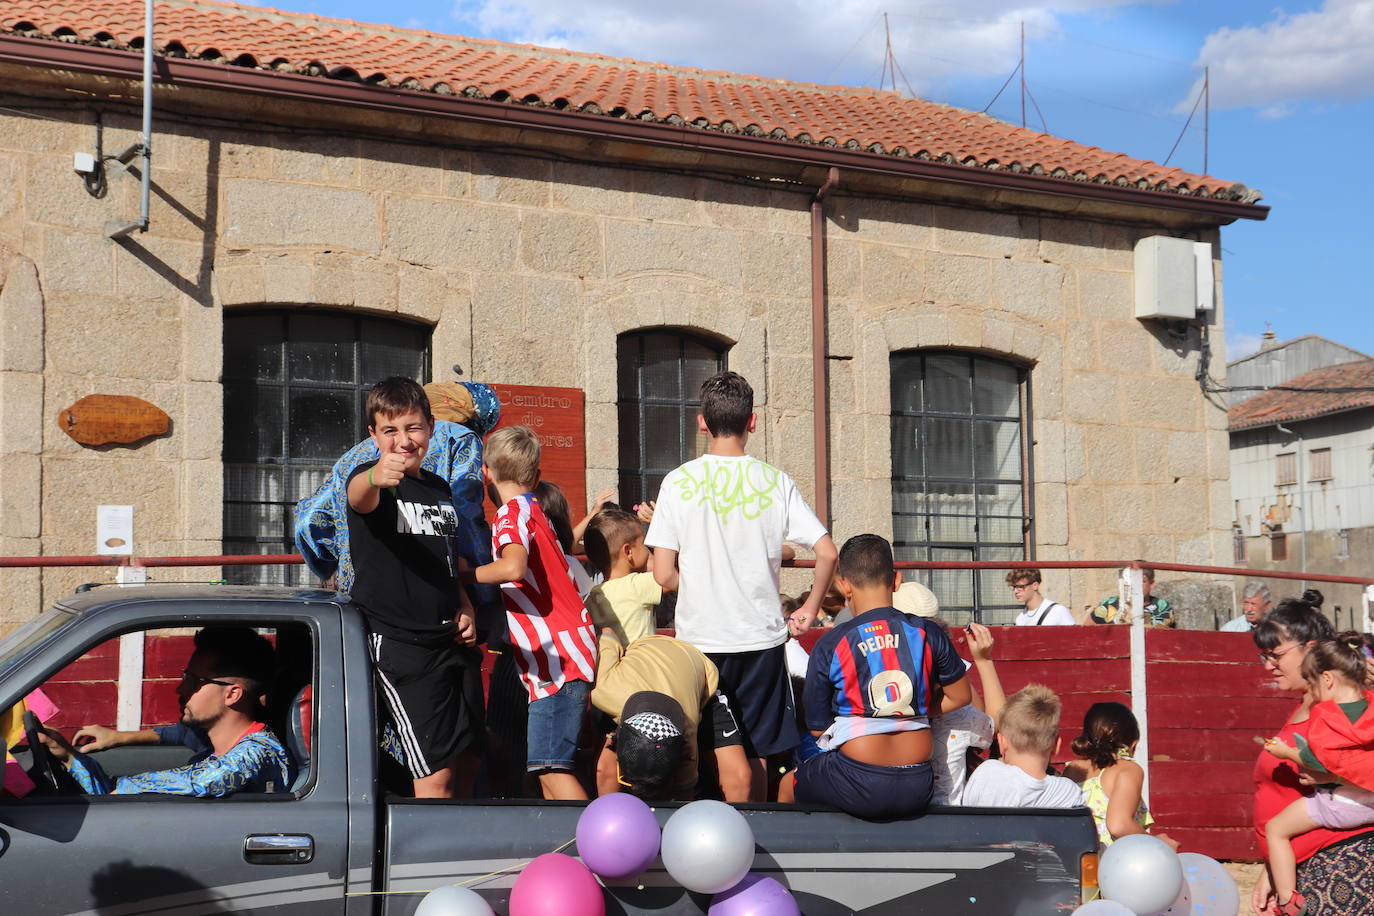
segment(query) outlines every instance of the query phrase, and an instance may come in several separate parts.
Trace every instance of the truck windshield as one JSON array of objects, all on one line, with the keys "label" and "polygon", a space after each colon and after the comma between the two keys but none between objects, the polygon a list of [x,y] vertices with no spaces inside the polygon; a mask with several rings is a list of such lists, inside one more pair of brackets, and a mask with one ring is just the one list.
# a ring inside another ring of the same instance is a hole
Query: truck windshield
[{"label": "truck windshield", "polygon": [[76,616],[64,610],[53,608],[19,628],[0,642],[0,680],[5,677],[13,665],[60,628],[76,619]]}]

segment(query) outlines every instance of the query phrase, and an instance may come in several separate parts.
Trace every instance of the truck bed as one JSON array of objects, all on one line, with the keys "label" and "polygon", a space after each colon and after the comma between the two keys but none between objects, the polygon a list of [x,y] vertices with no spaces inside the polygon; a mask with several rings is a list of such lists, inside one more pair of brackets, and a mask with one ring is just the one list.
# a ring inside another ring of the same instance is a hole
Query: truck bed
[{"label": "truck bed", "polygon": [[[1088,809],[1043,810],[937,807],[916,819],[879,823],[863,821],[832,810],[798,805],[737,805],[752,826],[757,846],[753,871],[772,876],[790,889],[806,916],[933,913],[1010,916],[1070,912],[1079,904],[1080,856],[1096,851],[1096,835]],[[380,890],[400,893],[385,895],[385,914],[412,914],[425,891],[443,884],[471,882],[499,912],[506,912],[510,889],[522,864],[573,839],[582,804],[567,802],[454,802],[390,798],[385,811],[388,846]],[[711,897],[685,891],[656,860],[645,875],[625,881],[607,881],[609,914],[704,914]],[[679,805],[666,802],[654,808],[662,825]],[[560,850],[575,856],[575,843]]]}]

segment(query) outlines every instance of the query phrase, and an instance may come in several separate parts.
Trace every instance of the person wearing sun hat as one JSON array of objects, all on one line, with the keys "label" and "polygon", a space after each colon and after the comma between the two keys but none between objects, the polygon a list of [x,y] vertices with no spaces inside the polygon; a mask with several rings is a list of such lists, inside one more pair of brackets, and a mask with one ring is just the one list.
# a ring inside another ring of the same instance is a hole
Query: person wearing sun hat
[{"label": "person wearing sun hat", "polygon": [[924,585],[915,581],[905,581],[893,594],[893,607],[900,612],[924,618],[933,618],[939,615],[939,602],[934,593]]},{"label": "person wearing sun hat", "polygon": [[[482,466],[482,437],[498,425],[501,407],[492,387],[477,382],[433,382],[424,386],[436,424],[421,466],[438,475],[448,481],[459,522],[454,551],[474,567],[490,562],[490,530],[483,511]],[[370,438],[355,445],[337,461],[318,490],[298,502],[294,512],[294,542],[310,570],[323,581],[336,576],[336,586],[341,592],[351,589],[354,573],[346,523],[347,481],[354,468],[379,458],[380,452]],[[504,612],[497,586],[467,586],[476,612],[479,635],[504,632]]]}]

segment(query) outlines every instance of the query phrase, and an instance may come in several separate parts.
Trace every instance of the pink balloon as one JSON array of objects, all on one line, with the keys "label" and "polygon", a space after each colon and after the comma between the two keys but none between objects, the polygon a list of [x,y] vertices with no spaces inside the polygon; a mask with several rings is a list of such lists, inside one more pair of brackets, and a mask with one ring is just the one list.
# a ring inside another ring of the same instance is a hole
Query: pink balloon
[{"label": "pink balloon", "polygon": [[538,857],[525,867],[515,881],[510,897],[510,916],[605,916],[605,906],[601,887],[592,874],[582,863],[571,857],[557,853],[548,853]]},{"label": "pink balloon", "polygon": [[577,851],[583,863],[595,874],[614,879],[625,878],[642,873],[659,853],[661,833],[653,812],[644,801],[628,793],[616,792],[599,797],[588,805],[579,818],[576,829]]},{"label": "pink balloon", "polygon": [[708,916],[800,916],[800,910],[794,898],[784,886],[771,877],[750,873],[731,889],[715,895],[708,911]]}]

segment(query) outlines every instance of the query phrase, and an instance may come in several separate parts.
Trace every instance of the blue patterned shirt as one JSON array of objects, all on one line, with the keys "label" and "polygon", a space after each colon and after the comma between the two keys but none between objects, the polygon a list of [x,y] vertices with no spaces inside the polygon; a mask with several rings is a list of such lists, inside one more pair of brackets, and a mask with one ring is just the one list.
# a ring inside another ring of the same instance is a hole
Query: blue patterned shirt
[{"label": "blue patterned shirt", "polygon": [[79,753],[73,756],[70,772],[86,794],[165,794],[201,797],[222,797],[238,792],[281,792],[289,790],[291,779],[289,759],[283,746],[270,729],[261,727],[245,734],[223,755],[215,755],[209,750],[194,755],[186,765],[170,769],[111,779],[94,759]]}]

